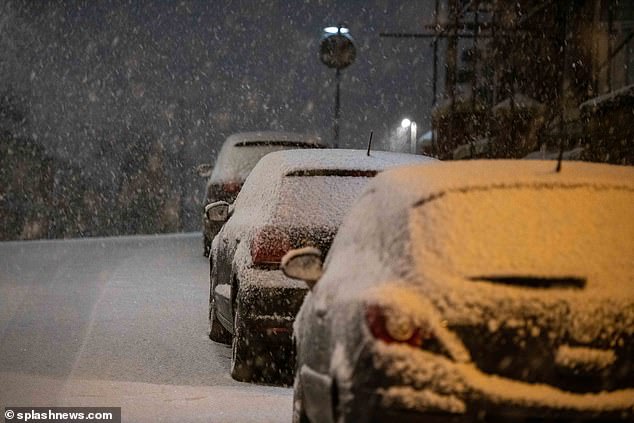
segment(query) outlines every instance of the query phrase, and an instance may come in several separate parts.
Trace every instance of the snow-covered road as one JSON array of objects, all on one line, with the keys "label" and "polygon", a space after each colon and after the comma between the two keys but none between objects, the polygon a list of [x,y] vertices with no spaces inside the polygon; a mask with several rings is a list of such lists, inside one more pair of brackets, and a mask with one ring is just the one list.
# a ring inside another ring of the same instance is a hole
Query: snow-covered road
[{"label": "snow-covered road", "polygon": [[122,406],[123,421],[290,422],[292,394],[291,389],[244,384],[232,380],[229,375],[230,348],[211,342],[207,337],[208,265],[202,254],[201,234],[189,234],[108,238],[56,241],[0,242],[0,408],[10,405],[31,406]]}]

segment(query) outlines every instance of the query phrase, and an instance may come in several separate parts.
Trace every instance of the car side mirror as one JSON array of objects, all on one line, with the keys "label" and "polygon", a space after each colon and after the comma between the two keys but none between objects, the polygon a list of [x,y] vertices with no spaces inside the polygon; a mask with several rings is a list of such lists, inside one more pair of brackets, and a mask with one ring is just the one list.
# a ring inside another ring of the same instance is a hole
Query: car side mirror
[{"label": "car side mirror", "polygon": [[299,279],[305,281],[311,291],[321,276],[323,271],[323,265],[321,257],[322,253],[319,249],[312,247],[303,247],[305,248],[294,249],[287,252],[281,260],[281,269],[286,276],[293,279]]},{"label": "car side mirror", "polygon": [[213,168],[212,164],[206,163],[202,164],[199,164],[199,165],[195,167],[195,171],[198,176],[206,178],[210,176],[213,170]]},{"label": "car side mirror", "polygon": [[222,201],[217,201],[206,205],[204,210],[207,217],[210,221],[215,222],[226,222],[229,217],[229,212],[230,206],[228,202]]}]

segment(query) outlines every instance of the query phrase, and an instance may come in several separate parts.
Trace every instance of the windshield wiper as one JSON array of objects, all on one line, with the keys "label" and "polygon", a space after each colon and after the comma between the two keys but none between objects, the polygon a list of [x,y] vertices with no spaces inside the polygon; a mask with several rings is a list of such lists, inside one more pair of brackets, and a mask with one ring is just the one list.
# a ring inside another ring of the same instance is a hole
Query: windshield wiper
[{"label": "windshield wiper", "polygon": [[478,282],[488,282],[516,286],[520,286],[532,288],[566,288],[583,289],[586,284],[586,279],[578,277],[545,277],[523,276],[478,276],[476,277],[469,277],[470,280]]}]

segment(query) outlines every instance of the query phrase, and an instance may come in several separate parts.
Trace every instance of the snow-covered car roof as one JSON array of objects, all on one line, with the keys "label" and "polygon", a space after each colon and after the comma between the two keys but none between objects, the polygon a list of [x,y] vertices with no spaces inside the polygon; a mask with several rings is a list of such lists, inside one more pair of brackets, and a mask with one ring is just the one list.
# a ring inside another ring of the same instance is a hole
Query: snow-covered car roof
[{"label": "snow-covered car roof", "polygon": [[[331,149],[304,149],[302,150],[287,150],[270,153],[260,160],[247,179],[235,203],[236,212],[231,220],[244,218],[244,224],[252,226],[263,217],[270,217],[276,215],[276,208],[285,208],[286,222],[308,222],[313,221],[316,225],[330,221],[332,225],[338,226],[341,216],[348,207],[348,202],[360,195],[366,184],[366,180],[345,184],[327,177],[350,176],[373,176],[376,172],[402,165],[435,161],[427,156],[376,151],[367,156],[366,152],[361,150]],[[290,178],[296,179],[291,187],[285,190],[285,198],[278,199],[279,193]],[[325,178],[311,178],[311,182],[301,181],[309,178],[292,178],[296,176],[321,176]],[[368,178],[349,178],[358,180]],[[338,203],[345,200],[345,204]]]},{"label": "snow-covered car roof", "polygon": [[[492,160],[433,163],[423,166],[408,166],[383,172],[371,181],[342,224],[332,249],[338,253],[329,257],[327,264],[341,271],[364,274],[364,282],[413,275],[418,261],[426,270],[455,271],[467,277],[487,276],[486,272],[516,274],[529,270],[536,277],[555,272],[564,276],[576,275],[579,271],[605,275],[621,271],[620,279],[632,271],[632,259],[617,252],[618,259],[614,259],[614,248],[631,248],[632,241],[623,238],[632,233],[632,224],[616,232],[607,222],[613,220],[626,222],[632,219],[623,216],[633,209],[634,167],[576,162],[564,162],[560,173],[555,172],[556,161]],[[378,253],[391,259],[387,265],[373,255]],[[601,241],[610,245],[587,245]],[[485,194],[496,190],[498,194]],[[554,253],[544,254],[549,249]]]},{"label": "snow-covered car roof", "polygon": [[434,161],[434,159],[426,156],[380,151],[372,151],[368,157],[365,150],[347,149],[318,149],[314,150],[289,150],[271,153],[264,157],[258,166],[260,173],[276,173],[280,175],[307,170],[336,170],[340,169],[353,170],[375,170],[380,171],[390,168],[420,162]]},{"label": "snow-covered car roof", "polygon": [[530,160],[473,160],[468,161],[435,163],[427,166],[409,166],[385,172],[372,182],[372,187],[383,186],[411,204],[451,191],[459,190],[482,189],[489,187],[541,185],[565,185],[584,184],[593,186],[612,185],[624,186],[634,190],[634,168],[622,166],[612,166],[596,163],[567,161],[563,163],[561,172],[555,172],[556,161]]},{"label": "snow-covered car roof", "polygon": [[326,146],[318,136],[289,132],[271,131],[240,132],[229,136],[222,146],[210,177],[210,181],[225,182],[243,182],[260,158],[271,152],[286,149],[300,149],[323,148]]}]

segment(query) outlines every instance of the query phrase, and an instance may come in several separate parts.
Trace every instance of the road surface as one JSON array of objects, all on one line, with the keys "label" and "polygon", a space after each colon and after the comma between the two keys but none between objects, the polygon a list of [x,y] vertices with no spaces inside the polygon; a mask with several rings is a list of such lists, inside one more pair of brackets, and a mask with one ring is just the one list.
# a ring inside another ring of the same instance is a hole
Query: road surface
[{"label": "road surface", "polygon": [[0,242],[0,410],[7,406],[103,406],[122,407],[122,421],[286,422],[291,420],[292,389],[245,384],[232,380],[229,374],[230,348],[210,341],[207,336],[208,264],[202,253],[201,234],[195,234],[82,239],[55,241]]}]

